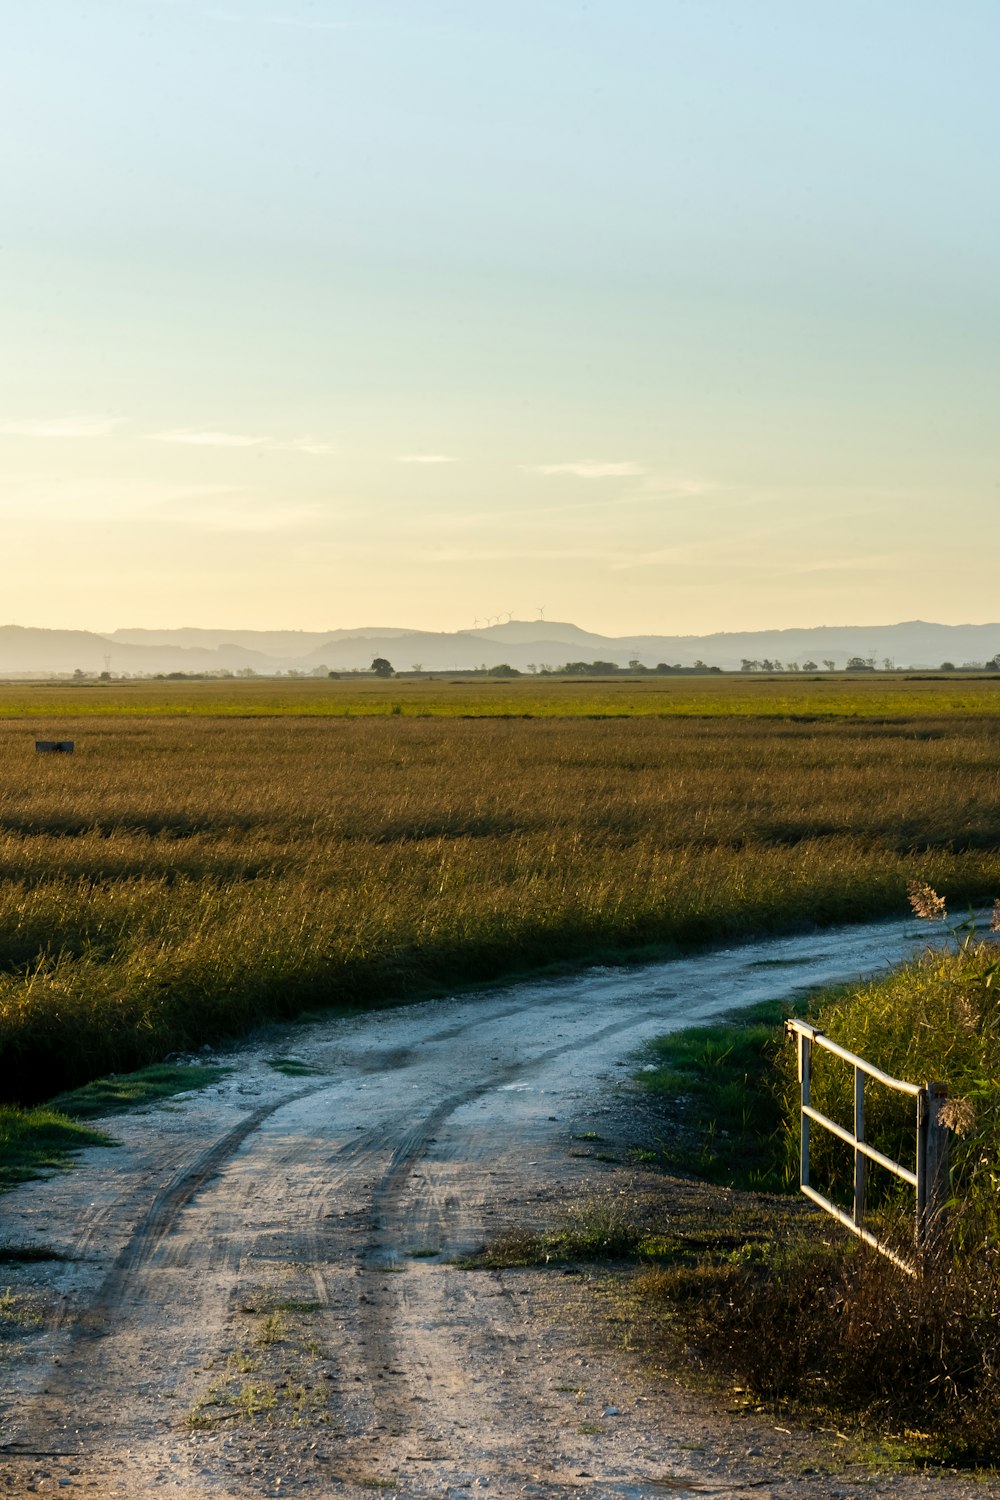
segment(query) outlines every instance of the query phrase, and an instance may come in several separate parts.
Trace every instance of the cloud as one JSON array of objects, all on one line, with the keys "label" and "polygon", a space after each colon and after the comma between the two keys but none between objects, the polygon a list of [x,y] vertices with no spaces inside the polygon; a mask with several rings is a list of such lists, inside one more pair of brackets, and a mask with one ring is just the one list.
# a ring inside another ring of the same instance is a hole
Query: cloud
[{"label": "cloud", "polygon": [[309,438],[302,438],[283,442],[277,442],[270,445],[277,448],[317,456],[327,456],[337,454],[339,450],[336,445],[326,442]]},{"label": "cloud", "polygon": [[219,430],[185,429],[149,434],[151,440],[181,445],[238,449],[254,448],[278,451],[298,452],[315,456],[325,456],[335,454],[338,450],[333,444],[310,437],[280,440],[267,437]]},{"label": "cloud", "polygon": [[426,454],[416,454],[400,456],[397,461],[401,463],[422,464],[448,464],[460,461],[455,457],[443,454],[430,453]]},{"label": "cloud", "polygon": [[32,420],[16,420],[0,421],[0,434],[37,438],[92,438],[108,436],[124,423],[124,419],[100,415],[77,415],[64,417]]},{"label": "cloud", "polygon": [[225,431],[189,429],[150,434],[152,440],[174,444],[231,448],[259,447],[268,443],[266,438],[234,433]]},{"label": "cloud", "polygon": [[646,467],[633,461],[613,462],[600,462],[592,460],[579,461],[545,465],[525,466],[529,471],[547,475],[570,475],[585,479],[594,479],[618,477],[641,477],[649,472]]}]

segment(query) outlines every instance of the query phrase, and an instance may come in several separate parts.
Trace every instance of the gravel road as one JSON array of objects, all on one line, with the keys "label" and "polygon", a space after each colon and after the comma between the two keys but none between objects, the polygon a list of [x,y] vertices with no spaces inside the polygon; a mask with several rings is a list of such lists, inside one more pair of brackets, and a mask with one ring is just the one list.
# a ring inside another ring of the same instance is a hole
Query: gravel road
[{"label": "gravel road", "polygon": [[[819,1500],[876,1495],[957,1497],[985,1491],[958,1478],[820,1472],[812,1438],[724,1413],[667,1381],[651,1383],[592,1329],[586,1288],[576,1279],[539,1271],[467,1272],[448,1262],[511,1222],[543,1224],[564,1198],[622,1170],[578,1144],[613,1118],[643,1040],[742,1004],[875,971],[927,941],[910,922],[876,924],[748,945],[655,966],[601,970],[275,1032],[215,1058],[233,1069],[219,1085],[107,1123],[120,1147],[85,1152],[76,1171],[22,1187],[2,1200],[4,1242],[51,1247],[68,1258],[10,1266],[4,1278],[24,1319],[22,1335],[5,1343],[0,1370],[0,1482],[9,1494],[362,1497],[380,1489],[407,1495],[790,1496]],[[311,1071],[289,1078],[267,1060],[291,1054]]]}]

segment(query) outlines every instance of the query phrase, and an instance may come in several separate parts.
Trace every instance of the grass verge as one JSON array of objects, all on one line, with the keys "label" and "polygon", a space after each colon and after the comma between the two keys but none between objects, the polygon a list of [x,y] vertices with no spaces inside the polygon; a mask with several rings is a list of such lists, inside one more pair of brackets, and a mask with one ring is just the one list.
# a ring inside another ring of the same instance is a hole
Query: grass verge
[{"label": "grass verge", "polygon": [[56,1096],[51,1102],[51,1108],[76,1120],[99,1118],[155,1104],[172,1097],[207,1087],[219,1081],[231,1071],[229,1067],[194,1064],[158,1063],[126,1074],[114,1074],[99,1078],[79,1088]]},{"label": "grass verge", "polygon": [[74,1155],[89,1146],[111,1146],[116,1143],[104,1133],[86,1126],[53,1109],[43,1108],[21,1110],[0,1105],[0,1192],[9,1190],[20,1183],[68,1168]]},{"label": "grass verge", "polygon": [[[24,1110],[13,1106],[0,1106],[0,1193],[23,1182],[46,1176],[52,1171],[70,1169],[75,1155],[87,1146],[113,1146],[118,1143],[104,1132],[85,1125],[85,1121],[156,1104],[172,1097],[211,1085],[227,1075],[229,1068],[209,1065],[163,1063],[131,1073],[100,1078],[76,1090],[57,1096],[48,1106]],[[14,1255],[17,1247],[0,1247],[0,1259],[31,1258],[27,1253]]]}]

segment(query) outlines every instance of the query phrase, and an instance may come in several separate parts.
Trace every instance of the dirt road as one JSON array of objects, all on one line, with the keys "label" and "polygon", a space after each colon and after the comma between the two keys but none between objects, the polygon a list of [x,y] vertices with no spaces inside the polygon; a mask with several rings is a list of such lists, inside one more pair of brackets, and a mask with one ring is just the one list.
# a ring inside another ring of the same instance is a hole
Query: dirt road
[{"label": "dirt road", "polygon": [[[759,944],[652,967],[603,971],[293,1029],[222,1057],[234,1070],[222,1083],[158,1109],[109,1122],[120,1148],[88,1151],[77,1171],[19,1189],[2,1201],[4,1242],[47,1246],[69,1258],[10,1267],[5,1277],[25,1329],[3,1363],[0,1481],[10,1493],[360,1496],[382,1488],[406,1495],[777,1495],[967,1494],[961,1480],[818,1475],[805,1438],[721,1414],[670,1384],[651,1385],[587,1329],[586,1299],[578,1282],[550,1272],[466,1272],[446,1260],[479,1245],[506,1222],[543,1222],[563,1197],[622,1171],[582,1137],[607,1134],[641,1041],[735,1006],[877,969],[926,939],[909,924],[882,924]],[[288,1053],[315,1071],[289,1078],[267,1060]]]}]

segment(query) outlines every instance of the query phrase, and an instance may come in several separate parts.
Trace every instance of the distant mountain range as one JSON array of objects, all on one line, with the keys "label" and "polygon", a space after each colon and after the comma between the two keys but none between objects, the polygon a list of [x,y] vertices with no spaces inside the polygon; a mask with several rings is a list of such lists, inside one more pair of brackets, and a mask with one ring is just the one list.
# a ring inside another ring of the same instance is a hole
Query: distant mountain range
[{"label": "distant mountain range", "polygon": [[108,634],[14,626],[0,627],[0,676],[24,678],[110,672],[113,676],[254,671],[259,674],[367,670],[375,656],[386,657],[397,671],[449,671],[508,664],[519,669],[556,668],[570,661],[599,660],[623,666],[636,659],[646,666],[703,664],[737,670],[745,660],[786,665],[831,662],[842,668],[851,657],[873,658],[880,668],[886,660],[899,667],[981,664],[1000,653],[1000,624],[947,626],[919,621],[877,626],[843,626],[677,636],[641,635],[608,638],[565,622],[512,620],[478,629],[453,632],[431,632],[391,627],[371,627],[314,632],[199,629],[118,629]]}]

